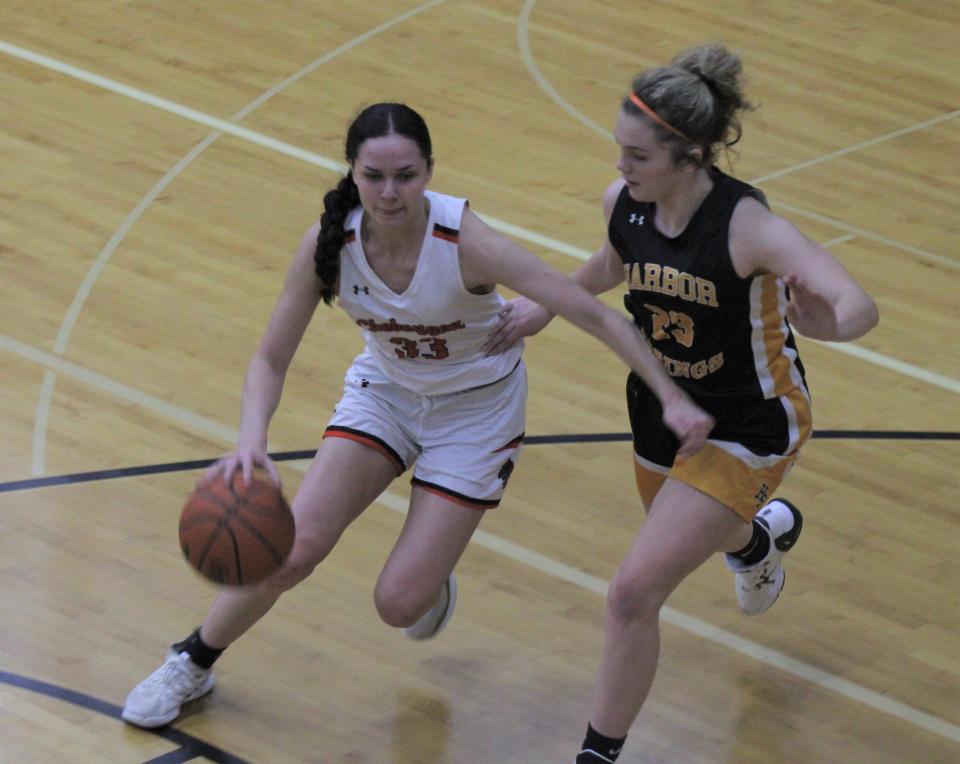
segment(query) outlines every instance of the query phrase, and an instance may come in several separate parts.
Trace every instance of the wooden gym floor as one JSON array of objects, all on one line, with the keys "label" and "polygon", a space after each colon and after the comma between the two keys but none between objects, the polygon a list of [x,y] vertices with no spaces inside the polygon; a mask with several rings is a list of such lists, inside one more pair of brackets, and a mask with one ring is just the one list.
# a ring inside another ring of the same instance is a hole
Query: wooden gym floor
[{"label": "wooden gym floor", "polygon": [[[470,197],[474,210],[566,272],[601,241],[600,193],[616,175],[610,126],[632,75],[690,45],[718,38],[743,54],[757,111],[747,116],[736,175],[761,185],[777,210],[831,249],[877,298],[883,318],[871,335],[844,347],[801,340],[820,429],[782,491],[806,511],[805,537],[788,559],[789,583],[777,608],[755,620],[737,613],[729,573],[714,559],[675,592],[663,614],[663,653],[656,684],[620,761],[630,764],[925,764],[960,761],[960,567],[957,562],[960,369],[957,157],[960,153],[960,4],[935,0],[851,0],[845,3],[732,0],[643,3],[555,0],[383,0],[378,3],[112,0],[0,2],[0,274],[0,613],[0,762],[368,762],[372,764],[569,764],[581,736],[600,644],[606,582],[643,518],[634,490],[622,390],[625,370],[607,349],[558,320],[526,347],[531,383],[527,445],[502,507],[489,514],[458,569],[462,588],[457,616],[440,639],[415,645],[377,620],[369,593],[401,521],[407,486],[403,479],[360,520],[314,577],[290,594],[218,663],[219,687],[165,731],[137,731],[117,719],[125,695],[205,613],[213,591],[182,562],[176,541],[177,513],[203,462],[229,449],[235,436],[241,379],[296,244],[339,172],[344,130],[361,104],[402,99],[422,112],[434,133],[437,190]],[[342,312],[320,309],[296,360],[270,434],[291,493],[316,442],[361,339]]]}]

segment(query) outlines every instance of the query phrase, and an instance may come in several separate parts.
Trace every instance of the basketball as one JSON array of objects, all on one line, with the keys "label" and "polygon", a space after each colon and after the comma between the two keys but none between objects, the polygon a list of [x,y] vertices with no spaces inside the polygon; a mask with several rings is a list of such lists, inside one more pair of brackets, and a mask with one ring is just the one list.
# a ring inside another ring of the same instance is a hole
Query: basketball
[{"label": "basketball", "polygon": [[221,474],[195,489],[184,505],[179,522],[179,540],[185,559],[205,578],[220,585],[237,586],[256,583],[279,569],[289,554],[295,538],[295,522],[289,506],[280,489],[269,481],[253,476],[249,485],[244,484],[241,472],[236,471],[229,486]]}]

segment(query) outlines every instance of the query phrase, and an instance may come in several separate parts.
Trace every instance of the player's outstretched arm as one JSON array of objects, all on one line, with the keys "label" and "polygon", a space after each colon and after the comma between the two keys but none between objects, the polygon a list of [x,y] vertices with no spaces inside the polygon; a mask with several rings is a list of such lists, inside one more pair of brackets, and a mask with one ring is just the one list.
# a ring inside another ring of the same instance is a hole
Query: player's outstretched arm
[{"label": "player's outstretched arm", "polygon": [[680,455],[688,456],[700,449],[713,425],[713,420],[693,403],[668,375],[637,328],[624,316],[603,304],[581,286],[575,283],[514,242],[498,234],[487,226],[474,213],[467,211],[461,224],[461,248],[465,277],[476,283],[500,283],[536,302],[552,313],[559,315],[608,344],[648,386],[664,407],[664,420],[681,441]]}]

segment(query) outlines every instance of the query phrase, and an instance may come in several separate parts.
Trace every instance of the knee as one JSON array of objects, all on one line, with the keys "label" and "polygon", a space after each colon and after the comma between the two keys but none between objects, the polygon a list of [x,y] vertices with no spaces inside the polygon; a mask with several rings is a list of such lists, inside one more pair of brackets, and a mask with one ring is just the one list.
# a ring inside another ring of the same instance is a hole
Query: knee
[{"label": "knee", "polygon": [[669,592],[663,591],[654,578],[646,575],[627,575],[620,572],[612,580],[608,590],[607,599],[608,614],[613,619],[621,623],[644,622],[657,619],[661,608]]},{"label": "knee", "polygon": [[430,603],[421,596],[414,585],[405,586],[381,579],[377,584],[374,594],[374,601],[379,616],[384,623],[396,628],[405,628],[414,624],[418,619],[429,607]]}]

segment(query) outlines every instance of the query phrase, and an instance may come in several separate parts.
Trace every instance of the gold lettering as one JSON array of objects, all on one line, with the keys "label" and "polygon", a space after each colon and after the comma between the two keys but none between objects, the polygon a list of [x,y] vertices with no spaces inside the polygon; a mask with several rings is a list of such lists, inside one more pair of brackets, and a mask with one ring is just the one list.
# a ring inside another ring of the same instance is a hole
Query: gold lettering
[{"label": "gold lettering", "polygon": [[696,276],[697,288],[697,303],[713,307],[719,307],[717,297],[715,284],[711,281]]},{"label": "gold lettering", "polygon": [[654,292],[660,292],[660,275],[661,269],[658,263],[646,263],[644,266],[644,281],[642,289]]},{"label": "gold lettering", "polygon": [[678,286],[677,284],[680,273],[677,269],[666,265],[662,270],[661,290],[663,294],[670,296],[676,296],[678,291]]},{"label": "gold lettering", "polygon": [[719,370],[724,364],[723,352],[718,353],[708,359],[697,361],[693,363],[678,360],[665,355],[659,350],[652,348],[654,355],[662,364],[671,376],[697,379],[701,379]]}]

